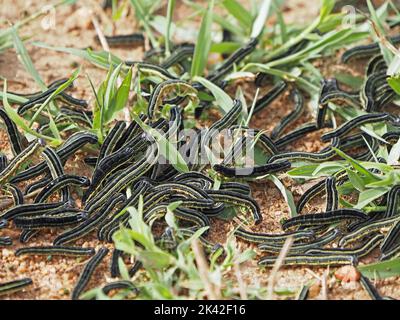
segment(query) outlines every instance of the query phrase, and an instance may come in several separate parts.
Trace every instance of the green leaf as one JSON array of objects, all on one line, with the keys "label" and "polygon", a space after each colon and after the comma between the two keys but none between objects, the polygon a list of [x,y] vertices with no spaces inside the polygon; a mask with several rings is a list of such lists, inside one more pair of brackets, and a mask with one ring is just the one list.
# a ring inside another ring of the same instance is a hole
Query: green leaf
[{"label": "green leaf", "polygon": [[110,107],[107,111],[106,119],[108,119],[108,121],[112,120],[114,115],[123,109],[124,109],[129,99],[130,86],[132,81],[132,70],[131,68],[128,72],[128,73],[122,82],[115,95],[112,102],[111,101]]},{"label": "green leaf", "polygon": [[[367,0],[368,9],[369,9],[371,15],[371,19],[374,25],[381,35],[383,35],[386,33],[381,21],[385,21],[385,17],[379,15],[377,11],[370,0]],[[383,56],[389,66],[393,58],[393,55],[391,51],[383,44],[379,38],[378,39],[380,48]],[[382,5],[380,9],[383,9],[384,14],[386,17],[387,13],[386,7],[387,9],[388,2],[387,2]],[[374,30],[374,27],[370,29]]]},{"label": "green leaf", "polygon": [[[378,131],[376,127],[378,125],[374,125],[374,127],[372,127],[369,125],[364,125],[366,126],[361,126],[361,128],[360,129],[372,137],[375,138],[383,143],[387,143],[386,142],[382,137],[377,134]],[[372,128],[374,129],[369,129]],[[365,138],[364,139],[365,141]]]},{"label": "green leaf", "polygon": [[64,83],[57,88],[45,101],[38,109],[35,113],[30,120],[29,125],[29,127],[32,127],[32,125],[36,119],[40,114],[44,108],[46,108],[49,103],[57,96],[68,88],[78,76],[80,72],[81,68],[78,68],[78,69],[74,71],[70,78]]},{"label": "green leaf", "polygon": [[349,156],[345,154],[345,153],[338,149],[333,147],[332,149],[336,151],[337,154],[349,162],[354,168],[356,170],[360,173],[364,175],[368,180],[366,181],[369,183],[374,181],[378,181],[381,179],[380,178],[369,171],[365,168],[358,162]]},{"label": "green leaf", "polygon": [[109,115],[109,110],[111,110],[110,113],[112,113],[113,106],[112,105],[112,101],[116,93],[116,86],[122,65],[123,64],[119,64],[115,69],[111,68],[110,69],[109,75],[104,83],[104,89],[105,87],[104,94],[102,104],[102,111],[103,123],[106,124],[110,118],[106,117]]},{"label": "green leaf", "polygon": [[[236,23],[231,23],[226,17],[222,17],[214,12],[212,14],[212,20],[219,24],[222,28],[227,30],[231,32],[232,34],[243,37],[246,34],[243,34],[242,29],[237,27]],[[200,5],[196,3],[192,2],[187,2],[188,5],[204,15],[205,13],[208,9],[204,8]]]},{"label": "green leaf", "polygon": [[9,93],[0,92],[0,99],[3,100],[4,96],[8,96],[7,97],[8,102],[12,103],[21,104],[25,103],[30,100],[24,97]]},{"label": "green leaf", "polygon": [[167,21],[166,34],[165,45],[167,56],[170,54],[171,33],[171,29],[173,16],[174,9],[176,4],[176,0],[168,0],[167,15]]},{"label": "green leaf", "polygon": [[373,189],[369,189],[364,191],[360,193],[357,205],[354,207],[357,209],[361,209],[373,201],[384,195],[384,194],[388,192],[388,188],[375,188]]},{"label": "green leaf", "polygon": [[223,54],[230,54],[240,48],[240,44],[236,42],[222,42],[218,43],[212,43],[210,50],[210,52],[214,53]]},{"label": "green leaf", "polygon": [[320,12],[320,19],[322,23],[331,13],[335,5],[335,0],[322,0],[322,4]]},{"label": "green leaf", "polygon": [[271,75],[278,77],[286,81],[295,82],[299,85],[299,87],[305,90],[311,94],[317,94],[320,90],[319,86],[315,85],[304,77],[301,76],[301,70],[298,68],[294,68],[288,72],[283,70],[269,67],[268,64],[254,63],[249,63],[243,67],[241,71],[253,70],[253,72],[264,72]]},{"label": "green leaf", "polygon": [[400,95],[400,75],[394,75],[396,76],[392,76],[389,78],[387,80],[392,89],[396,92],[396,94]]},{"label": "green leaf", "polygon": [[377,182],[370,183],[366,185],[366,188],[386,187],[389,187],[396,184],[397,180],[396,174],[392,171],[381,180]]},{"label": "green leaf", "polygon": [[223,112],[225,114],[229,112],[233,105],[233,101],[229,95],[223,90],[222,89],[206,79],[202,77],[197,76],[192,80],[200,83],[209,90],[210,90],[212,94],[215,98],[216,100],[216,104]]},{"label": "green leaf", "polygon": [[122,258],[120,256],[118,259],[118,266],[121,276],[122,279],[126,280],[130,280],[129,272]]},{"label": "green leaf", "polygon": [[142,22],[143,26],[148,37],[153,47],[158,48],[158,43],[155,38],[150,27],[148,19],[148,12],[146,12],[146,6],[142,4],[142,1],[136,0],[130,0],[130,2],[135,10],[135,13],[138,20]]},{"label": "green leaf", "polygon": [[[249,126],[250,123],[253,116],[254,111],[256,103],[257,103],[259,92],[259,88],[257,88],[250,110],[247,115],[247,118],[245,122],[244,123],[245,126]],[[245,112],[247,113],[247,108]]]},{"label": "green leaf", "polygon": [[203,17],[198,35],[196,42],[192,63],[191,73],[191,77],[199,76],[203,74],[208,59],[208,55],[210,50],[212,38],[211,35],[212,31],[211,27],[213,18],[212,13],[214,4],[214,0],[211,0],[208,5],[208,9],[205,12]]},{"label": "green leaf", "polygon": [[61,52],[67,53],[84,59],[90,62],[95,65],[105,69],[110,69],[110,63],[109,56],[111,55],[112,66],[116,66],[124,62],[114,55],[104,51],[100,51],[94,52],[89,49],[85,50],[78,49],[72,48],[58,47],[54,47],[46,44],[42,42],[33,42],[32,44],[38,47],[56,51]]},{"label": "green leaf", "polygon": [[338,45],[341,46],[353,35],[353,31],[348,29],[338,31],[334,30],[328,33],[323,35],[318,41],[313,42],[308,46],[304,49],[300,51],[286,57],[276,60],[270,62],[265,65],[268,67],[273,67],[302,62],[316,57],[320,53],[327,49],[330,49]]},{"label": "green leaf", "polygon": [[252,26],[251,38],[257,38],[262,32],[265,27],[265,23],[268,17],[272,1],[270,0],[264,0],[259,10],[259,13]]},{"label": "green leaf", "polygon": [[43,81],[38,72],[34,66],[32,61],[23,43],[18,35],[17,29],[13,28],[12,29],[12,33],[14,45],[16,51],[22,63],[27,71],[32,77],[35,81],[40,87],[43,91],[47,90],[47,86],[46,85]]},{"label": "green leaf", "polygon": [[313,173],[316,169],[319,166],[315,164],[309,164],[311,165],[307,165],[301,166],[297,168],[292,169],[287,172],[288,175],[294,178],[308,178],[313,177]]},{"label": "green leaf", "polygon": [[146,251],[142,250],[144,251],[140,251],[137,255],[137,259],[141,261],[143,264],[144,268],[149,269],[160,269],[168,267],[174,261],[173,257],[169,254],[160,250],[161,251],[149,251],[151,250]]},{"label": "green leaf", "polygon": [[165,216],[165,220],[169,227],[171,227],[175,229],[175,230],[178,229],[178,226],[177,226],[174,214],[174,212],[182,203],[182,201],[171,202],[167,207],[167,212]]},{"label": "green leaf", "polygon": [[112,12],[112,19],[113,21],[117,21],[120,20],[121,17],[124,10],[126,6],[126,2],[124,2],[118,7],[115,6],[113,1]]},{"label": "green leaf", "polygon": [[48,109],[49,123],[49,127],[53,135],[57,139],[61,141],[62,139],[60,135],[60,133],[54,120],[49,109],[50,108],[46,108]]},{"label": "green leaf", "polygon": [[219,218],[226,221],[230,221],[237,216],[237,208],[233,206],[226,206],[222,212],[218,215],[218,219]]},{"label": "green leaf", "polygon": [[123,228],[119,230],[113,235],[113,240],[115,244],[116,249],[129,253],[129,254],[134,256],[135,255],[137,250],[135,244],[133,240],[133,239],[137,240],[132,236],[134,235],[133,231],[126,228]]},{"label": "green leaf", "polygon": [[324,21],[319,24],[318,29],[321,33],[325,33],[333,30],[340,26],[343,22],[344,19],[346,15],[346,13],[332,13],[325,18]]},{"label": "green leaf", "polygon": [[274,0],[272,4],[273,5],[274,13],[276,14],[277,18],[277,22],[279,26],[279,33],[281,44],[285,43],[287,41],[288,37],[287,30],[288,28],[284,20],[284,16],[282,11],[279,7],[276,0]]},{"label": "green leaf", "polygon": [[391,165],[395,165],[398,164],[398,161],[400,157],[400,138],[392,147],[388,156],[387,163],[387,164]]},{"label": "green leaf", "polygon": [[344,168],[344,166],[342,163],[336,162],[326,162],[319,165],[318,166],[313,173],[314,176],[319,176],[324,175],[328,176],[333,174]]},{"label": "green leaf", "polygon": [[362,178],[356,174],[356,173],[349,169],[346,169],[346,171],[350,181],[354,188],[361,192],[365,190],[365,184]]},{"label": "green leaf", "polygon": [[61,141],[56,139],[48,136],[43,135],[39,133],[35,130],[31,129],[26,122],[25,119],[19,116],[16,110],[15,110],[9,105],[6,92],[7,90],[7,81],[4,82],[3,102],[4,108],[7,114],[16,125],[24,131],[29,134],[38,138],[41,138],[47,141],[50,141],[52,146],[58,146],[63,142]]},{"label": "green leaf", "polygon": [[[373,21],[381,34],[385,34],[385,31],[383,26],[381,22],[381,16],[380,18],[371,1],[372,0],[367,0],[367,5],[370,12],[372,21]],[[387,9],[387,4],[385,4],[385,5]],[[385,9],[384,11],[386,12],[387,10]]]},{"label": "green leaf", "polygon": [[90,76],[87,76],[88,80],[96,99],[96,101],[93,112],[93,117],[92,128],[98,136],[99,143],[102,144],[104,138],[102,132],[102,120],[101,111],[102,105],[99,96],[96,91],[94,87],[93,83],[89,77]]},{"label": "green leaf", "polygon": [[272,175],[271,174],[268,178],[268,180],[272,181],[280,191],[285,200],[288,205],[291,216],[292,217],[296,216],[297,214],[296,206],[292,193],[288,190],[286,188],[282,183],[276,176]]},{"label": "green leaf", "polygon": [[235,260],[235,262],[239,264],[243,263],[247,261],[249,261],[257,256],[257,254],[254,250],[250,249],[247,249],[247,250],[241,253]]},{"label": "green leaf", "polygon": [[311,23],[300,33],[296,36],[291,38],[281,46],[275,50],[269,53],[265,58],[268,61],[272,61],[274,57],[275,57],[287,51],[291,47],[297,44],[308,37],[312,33],[313,33],[318,26],[324,21],[329,14],[331,10],[333,0],[322,0],[322,7],[320,11],[320,15]]},{"label": "green leaf", "polygon": [[364,83],[364,79],[362,77],[354,76],[350,74],[341,72],[342,73],[335,73],[335,77],[339,82],[343,83],[348,86],[355,90],[359,90],[363,84]]},{"label": "green leaf", "polygon": [[250,30],[251,27],[253,22],[253,18],[248,10],[241,5],[237,0],[223,0],[222,3],[227,10],[241,25],[245,30]]},{"label": "green leaf", "polygon": [[358,267],[359,271],[365,276],[371,279],[377,279],[375,280],[383,279],[391,277],[400,276],[400,258],[396,258],[388,261],[379,262],[361,266]]}]

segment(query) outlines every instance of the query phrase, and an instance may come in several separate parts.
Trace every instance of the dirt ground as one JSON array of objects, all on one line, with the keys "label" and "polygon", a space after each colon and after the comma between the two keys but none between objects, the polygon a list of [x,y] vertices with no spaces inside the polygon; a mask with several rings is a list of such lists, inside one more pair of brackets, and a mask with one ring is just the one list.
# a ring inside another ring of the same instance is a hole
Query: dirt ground
[{"label": "dirt ground", "polygon": [[[53,258],[27,256],[15,257],[14,252],[20,245],[18,239],[19,233],[9,229],[4,232],[14,238],[14,246],[0,249],[0,282],[26,277],[32,278],[34,284],[22,292],[3,297],[3,299],[68,299],[85,261],[71,257]],[[65,6],[57,9],[54,16],[55,25],[46,30],[49,20],[39,19],[22,28],[21,34],[31,36],[33,40],[57,46],[83,48],[90,47],[100,49],[99,44],[94,40],[96,33],[92,23],[93,12],[97,14],[102,30],[107,34],[124,34],[137,30],[132,14],[112,24],[110,17],[101,12],[100,1],[84,0],[73,6]],[[279,271],[276,286],[278,290],[299,290],[302,285],[313,279],[320,279],[310,292],[310,299],[369,299],[358,282],[342,283],[335,278],[333,268],[302,268],[284,268]],[[96,87],[104,78],[105,72],[74,56],[38,48],[31,45],[27,45],[34,64],[46,83],[62,77],[68,77],[77,65],[82,64],[82,74],[77,81],[73,93],[75,97],[87,99],[93,105],[93,96],[86,75],[90,76]],[[271,182],[253,184],[253,194],[262,208],[263,222],[254,231],[280,232],[280,219],[288,216],[288,209],[279,191]],[[0,75],[8,79],[9,90],[20,92],[31,92],[39,89],[17,60],[14,50],[9,50],[0,55]],[[38,1],[28,0],[3,0],[0,9],[0,29],[39,10],[50,2],[43,0]],[[318,14],[318,1],[288,0],[284,12],[286,21],[295,21],[305,24]],[[271,129],[283,115],[282,110],[290,111],[290,100],[288,96],[283,96],[266,111],[259,114],[251,125],[261,129]],[[241,269],[242,275],[248,285],[264,287],[268,284],[270,270],[259,270],[255,261],[246,263]],[[377,287],[383,295],[400,298],[400,278],[391,278],[376,282]],[[290,146],[294,149],[316,151],[325,147],[318,141],[322,131],[308,135],[305,139]],[[233,223],[215,220],[212,222],[211,239],[224,243],[227,233],[233,229]],[[90,288],[110,281],[108,257],[91,281]],[[112,49],[116,55],[129,60],[141,60],[143,48]],[[43,245],[50,244],[55,234],[43,231],[29,245]],[[298,185],[286,178],[284,183],[293,191],[296,201],[310,185]],[[82,156],[78,155],[68,163],[68,171],[88,170],[82,162]],[[91,246],[96,247],[105,246],[92,237],[87,237],[76,243],[84,247]],[[0,131],[0,149],[10,152],[5,133]],[[322,70],[328,77],[340,63],[335,60]],[[307,207],[307,211],[320,211],[323,199]],[[313,115],[306,113],[297,121],[296,126],[311,120]],[[361,262],[368,263],[377,258],[377,252],[373,253]],[[175,18],[183,17],[188,13],[178,8]],[[240,247],[248,247],[246,243],[240,241]]]}]

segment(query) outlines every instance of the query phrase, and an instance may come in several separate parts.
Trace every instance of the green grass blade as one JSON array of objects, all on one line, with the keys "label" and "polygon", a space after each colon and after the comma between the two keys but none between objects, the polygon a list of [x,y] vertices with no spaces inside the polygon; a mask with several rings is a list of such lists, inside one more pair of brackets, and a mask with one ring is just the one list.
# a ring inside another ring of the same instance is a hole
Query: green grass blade
[{"label": "green grass blade", "polygon": [[117,89],[116,90],[117,82],[121,69],[122,65],[120,64],[118,67],[113,70],[112,71],[105,84],[104,100],[102,105],[103,105],[102,115],[103,119],[103,123],[106,125],[113,113],[113,106],[112,101],[115,96]]},{"label": "green grass blade", "polygon": [[325,21],[325,20],[331,13],[335,5],[336,0],[322,0],[322,2],[320,12],[320,18],[321,22]]},{"label": "green grass blade", "polygon": [[353,207],[356,209],[362,209],[370,203],[375,200],[381,197],[389,191],[389,188],[385,188],[381,187],[379,188],[369,189],[364,191],[360,193],[358,201],[356,206]]},{"label": "green grass blade", "polygon": [[236,50],[240,48],[240,44],[235,42],[222,42],[220,43],[214,43],[211,45],[210,52],[212,53],[227,54],[231,54]]},{"label": "green grass blade", "polygon": [[17,104],[21,104],[25,103],[30,100],[24,97],[9,93],[0,92],[0,99],[3,100],[3,99],[6,95],[8,102]]},{"label": "green grass blade", "polygon": [[388,261],[379,262],[361,266],[358,267],[359,271],[365,276],[372,279],[383,279],[391,277],[400,276],[400,258],[396,258]]},{"label": "green grass blade", "polygon": [[[235,35],[242,37],[246,36],[240,27],[239,29],[235,23],[231,23],[226,17],[224,17],[213,12],[212,14],[212,18],[213,22],[214,22],[221,26],[221,28],[228,30],[230,32]],[[196,10],[200,13],[204,15],[208,8],[204,8],[200,5],[196,3],[191,2],[187,0],[184,0],[184,3]]]},{"label": "green grass blade", "polygon": [[279,189],[287,204],[288,205],[291,217],[297,216],[297,214],[296,205],[292,194],[283,184],[276,176],[272,175],[268,176],[268,180],[272,181],[278,189]]},{"label": "green grass blade", "polygon": [[387,163],[390,165],[397,165],[400,157],[400,138],[393,146],[390,151],[388,156]]},{"label": "green grass blade", "polygon": [[216,100],[216,104],[223,112],[224,113],[228,113],[231,108],[232,108],[233,102],[233,101],[229,95],[223,90],[211,82],[206,79],[202,77],[196,76],[193,80],[198,82],[211,91]]},{"label": "green grass blade", "polygon": [[253,18],[251,14],[247,9],[243,7],[243,5],[236,0],[223,0],[222,3],[223,5],[227,10],[240,24],[245,30],[249,30],[252,26],[253,20]]},{"label": "green grass blade", "polygon": [[381,179],[380,178],[372,173],[363,166],[358,162],[349,156],[345,154],[345,153],[338,149],[333,147],[332,149],[336,151],[336,153],[351,164],[354,168],[356,170],[361,174],[363,174],[369,180],[368,182],[378,181]]},{"label": "green grass blade", "polygon": [[122,60],[114,55],[107,52],[102,51],[98,51],[94,52],[90,50],[85,50],[72,48],[60,47],[54,47],[45,43],[41,42],[33,42],[32,44],[38,47],[56,51],[70,54],[84,59],[99,67],[106,69],[109,69],[110,65],[109,55],[111,55],[112,66],[116,66],[124,62]]},{"label": "green grass blade", "polygon": [[120,87],[117,90],[114,97],[107,110],[106,115],[106,123],[107,123],[112,120],[113,120],[114,116],[124,108],[128,102],[130,89],[132,80],[132,70],[131,68],[128,72],[128,73],[122,82]]},{"label": "green grass blade", "polygon": [[[374,6],[370,0],[367,0],[368,9],[369,9],[371,15],[371,19],[373,24],[372,32],[374,33],[374,28],[376,28],[380,35],[384,35],[386,33],[381,21],[385,19],[385,17],[379,16],[379,15],[375,9]],[[382,54],[384,58],[388,65],[390,65],[390,64],[393,59],[393,55],[391,51],[380,41],[379,43]],[[382,5],[381,10],[383,9],[384,15],[385,16],[387,16],[386,12],[388,7],[388,2],[387,2]]]},{"label": "green grass blade", "polygon": [[396,75],[391,77],[387,80],[392,89],[399,95],[400,95],[400,75]]},{"label": "green grass blade", "polygon": [[74,71],[71,77],[64,83],[55,90],[37,110],[31,119],[29,123],[29,127],[32,127],[32,125],[41,112],[42,112],[53,99],[69,87],[72,82],[77,78],[80,72],[80,68],[78,68],[78,69]]},{"label": "green grass blade", "polygon": [[272,1],[270,0],[264,0],[259,10],[259,13],[257,17],[254,22],[253,26],[252,27],[251,38],[257,38],[262,32],[265,26],[265,23],[268,17]]},{"label": "green grass blade", "polygon": [[319,17],[317,18],[310,24],[298,35],[289,39],[288,41],[278,48],[270,53],[266,56],[266,60],[272,60],[276,56],[281,54],[288,50],[292,46],[307,38],[310,34],[314,32],[317,27],[328,17],[333,8],[334,4],[334,0],[322,0],[322,4]]},{"label": "green grass blade", "polygon": [[196,42],[195,49],[192,62],[191,73],[191,77],[200,76],[202,75],[206,66],[211,45],[212,37],[211,38],[212,28],[211,30],[213,18],[212,13],[214,4],[214,0],[211,0],[206,11],[204,13],[200,28]]},{"label": "green grass blade", "polygon": [[151,43],[153,47],[158,48],[159,46],[157,41],[156,40],[150,27],[148,19],[141,1],[137,0],[131,0],[130,2],[135,10],[135,13],[137,17],[142,23],[145,30],[147,36],[148,36]]},{"label": "green grass blade", "polygon": [[63,142],[59,140],[48,136],[43,135],[39,133],[35,130],[31,129],[23,118],[18,115],[17,111],[12,108],[9,104],[7,97],[6,90],[7,92],[7,82],[6,80],[4,84],[3,97],[3,102],[4,108],[7,114],[15,124],[25,132],[31,135],[51,142],[52,146],[57,146],[59,145]]},{"label": "green grass blade", "polygon": [[96,102],[93,111],[93,116],[92,129],[96,134],[98,137],[99,143],[102,144],[104,139],[101,128],[102,128],[101,121],[101,102],[95,88],[93,83],[89,76],[87,76],[87,78],[92,89],[93,93],[95,96]]},{"label": "green grass blade", "polygon": [[249,63],[243,67],[241,71],[248,71],[252,70],[254,72],[263,72],[281,78],[282,80],[295,82],[302,88],[311,94],[315,93],[319,93],[320,87],[312,83],[305,77],[301,77],[301,72],[298,68],[294,68],[289,72],[274,68],[269,67],[265,64],[255,63]]},{"label": "green grass blade", "polygon": [[50,108],[47,108],[47,112],[49,117],[49,127],[51,132],[56,139],[61,140],[62,140],[60,133],[52,115],[49,109]]},{"label": "green grass blade", "polygon": [[279,27],[279,35],[281,39],[281,44],[285,43],[288,39],[287,30],[287,26],[284,20],[283,14],[281,8],[279,8],[279,6],[276,2],[278,1],[274,0],[273,0],[272,5],[272,7],[277,16],[277,20]]},{"label": "green grass blade", "polygon": [[173,16],[174,8],[175,10],[176,0],[168,0],[167,15],[167,20],[166,37],[165,41],[166,55],[169,56],[171,52],[170,48],[171,40],[171,28]]},{"label": "green grass blade", "polygon": [[20,60],[24,66],[26,70],[31,76],[39,86],[41,90],[45,91],[47,88],[46,84],[44,83],[41,77],[35,67],[23,43],[18,34],[17,29],[13,28],[13,32],[12,33],[14,45],[15,49]]}]

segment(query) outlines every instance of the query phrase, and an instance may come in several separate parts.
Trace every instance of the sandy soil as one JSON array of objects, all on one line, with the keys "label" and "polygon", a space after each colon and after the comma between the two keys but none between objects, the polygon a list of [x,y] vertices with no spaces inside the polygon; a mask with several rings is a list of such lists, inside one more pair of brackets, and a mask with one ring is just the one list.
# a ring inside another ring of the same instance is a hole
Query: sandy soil
[{"label": "sandy soil", "polygon": [[[2,299],[67,299],[83,267],[84,260],[74,258],[16,257],[13,252],[20,246],[18,239],[19,233],[8,228],[4,233],[13,237],[15,245],[11,247],[0,249],[0,282],[25,277],[31,277],[34,285],[19,293],[4,297]],[[112,24],[110,18],[101,11],[96,1],[85,0],[74,6],[58,8],[55,14],[55,26],[45,31],[43,27],[48,21],[40,19],[21,29],[21,34],[30,35],[34,41],[42,41],[55,46],[84,48],[89,47],[101,49],[94,39],[96,34],[91,21],[92,13],[97,13],[102,28],[106,34],[118,33],[123,34],[136,30],[136,26],[131,14]],[[90,104],[94,101],[88,81],[84,75],[88,75],[97,86],[104,79],[105,72],[76,57],[70,55],[42,49],[28,45],[28,50],[36,67],[46,83],[62,77],[68,77],[78,64],[83,64],[82,76],[78,79],[73,93],[75,97],[88,99]],[[283,268],[278,272],[276,290],[286,289],[297,290],[310,279],[321,279],[327,274],[326,280],[327,290],[321,290],[322,282],[318,281],[310,293],[310,298],[315,299],[326,297],[330,299],[368,299],[367,295],[361,288],[359,282],[342,283],[336,279],[333,273],[335,269],[317,268]],[[261,204],[264,221],[255,231],[280,232],[280,219],[288,216],[288,209],[278,189],[270,182],[253,184],[253,194]],[[0,75],[8,79],[10,91],[31,92],[39,89],[17,60],[14,50],[9,50],[0,56]],[[8,26],[9,22],[13,23],[45,6],[48,2],[43,0],[39,1],[3,0],[3,4],[0,8],[0,28]],[[285,95],[279,99],[266,111],[260,113],[252,123],[254,127],[270,130],[291,107],[289,97]],[[318,1],[314,0],[307,2],[299,0],[289,0],[284,12],[288,21],[296,20],[300,23],[306,23],[318,14]],[[243,266],[241,272],[248,285],[267,286],[270,270],[260,270],[254,261]],[[305,139],[290,146],[294,149],[316,151],[325,147],[318,141],[322,131],[308,135]],[[400,298],[399,278],[377,281],[376,285],[383,295]],[[233,223],[215,220],[211,232],[212,240],[224,242],[227,233],[233,229]],[[91,281],[89,288],[111,281],[108,267],[109,256]],[[132,60],[140,60],[143,48],[112,49],[120,57]],[[55,234],[43,231],[29,245],[41,245],[50,244]],[[285,184],[293,191],[296,201],[307,188],[297,185],[289,179],[285,179]],[[79,245],[96,247],[105,246],[92,237],[79,240]],[[82,168],[82,157],[79,155],[69,163],[68,170],[72,171]],[[10,152],[5,133],[0,130],[0,149]],[[330,75],[338,66],[338,61],[331,61],[328,67],[322,68],[325,75]],[[297,121],[296,126],[311,120],[313,116],[307,112]],[[307,211],[321,210],[323,199],[307,207]],[[376,258],[377,254],[373,253],[362,262],[371,262]],[[177,10],[176,19],[186,15],[185,10]],[[249,245],[240,241],[240,246],[244,248]]]}]

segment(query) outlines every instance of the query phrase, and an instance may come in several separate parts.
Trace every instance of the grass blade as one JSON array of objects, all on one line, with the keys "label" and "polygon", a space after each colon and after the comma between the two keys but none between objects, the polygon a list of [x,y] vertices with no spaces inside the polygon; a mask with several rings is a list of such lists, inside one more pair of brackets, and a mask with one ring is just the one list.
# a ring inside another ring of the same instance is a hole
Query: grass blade
[{"label": "grass blade", "polygon": [[29,127],[32,127],[32,125],[36,119],[39,115],[53,99],[69,87],[72,82],[77,78],[80,72],[80,68],[76,70],[75,70],[70,78],[64,83],[55,90],[46,100],[35,113],[31,119],[29,123]]},{"label": "grass blade", "polygon": [[232,108],[233,102],[233,101],[229,95],[224,91],[213,83],[202,77],[196,76],[193,80],[198,82],[202,84],[204,86],[211,91],[216,100],[216,105],[221,108],[224,113],[227,113]]},{"label": "grass blade", "polygon": [[127,75],[122,82],[120,87],[118,88],[112,103],[111,104],[106,116],[107,119],[112,120],[115,114],[122,110],[126,105],[128,101],[129,97],[130,88],[132,80],[132,69],[130,69]]},{"label": "grass blade", "polygon": [[223,5],[227,10],[241,25],[245,30],[250,30],[251,27],[253,22],[253,18],[249,11],[245,8],[242,5],[242,4],[235,0],[223,0],[222,3]]},{"label": "grass blade", "polygon": [[6,96],[8,101],[11,103],[21,104],[25,103],[30,100],[24,97],[9,93],[0,92],[0,98],[2,101],[5,96]]},{"label": "grass blade", "polygon": [[109,56],[111,56],[112,65],[116,67],[118,65],[124,62],[114,55],[110,53],[102,51],[96,51],[94,52],[90,50],[85,50],[72,48],[60,47],[54,47],[42,42],[33,42],[32,44],[38,47],[56,51],[70,54],[84,59],[99,67],[109,70],[110,64]]},{"label": "grass blade", "polygon": [[201,24],[196,43],[193,58],[191,70],[191,77],[200,76],[203,74],[208,58],[209,50],[210,52],[212,38],[211,37],[211,29],[213,18],[212,13],[214,4],[214,0],[211,0],[206,11],[205,12]]},{"label": "grass blade", "polygon": [[400,275],[400,258],[396,258],[388,261],[381,262],[360,266],[358,268],[363,275],[369,278],[378,280],[381,279],[398,276]]},{"label": "grass blade", "polygon": [[252,27],[251,38],[257,38],[262,32],[265,26],[265,23],[268,17],[272,1],[270,0],[264,0],[260,8],[258,16],[257,16]]},{"label": "grass blade", "polygon": [[370,203],[375,200],[379,198],[388,192],[390,190],[387,188],[376,188],[372,189],[369,189],[364,191],[360,193],[357,205],[353,207],[356,209],[362,209]]},{"label": "grass blade", "polygon": [[387,80],[392,89],[399,95],[400,95],[400,75],[396,75],[391,77]]},{"label": "grass blade", "polygon": [[141,3],[141,1],[137,0],[132,0],[130,1],[135,11],[135,13],[138,19],[142,22],[147,36],[148,36],[151,43],[153,47],[158,48],[158,43],[155,38],[152,32],[150,27],[149,22],[144,9]]},{"label": "grass blade", "polygon": [[176,4],[176,0],[168,0],[167,15],[167,20],[166,37],[165,41],[166,55],[169,56],[171,52],[170,50],[171,36],[171,28],[173,16],[174,9]]},{"label": "grass blade", "polygon": [[332,147],[332,149],[336,151],[337,154],[349,162],[354,168],[356,170],[361,174],[363,174],[369,181],[367,182],[379,181],[380,179],[379,177],[375,175],[365,168],[359,163],[355,160],[340,150],[336,148]]},{"label": "grass blade", "polygon": [[22,41],[18,35],[17,29],[13,28],[12,27],[13,32],[12,33],[14,45],[16,51],[19,58],[21,62],[24,66],[26,70],[31,76],[39,86],[41,90],[45,91],[47,88],[46,84],[43,81],[41,77],[35,67]]},{"label": "grass blade", "polygon": [[287,204],[288,205],[291,217],[297,216],[297,214],[296,205],[292,194],[283,184],[276,176],[272,175],[268,176],[268,180],[272,181],[278,189],[279,189]]},{"label": "grass blade", "polygon": [[7,97],[6,90],[7,92],[7,82],[6,80],[4,84],[3,97],[3,102],[4,108],[7,114],[16,125],[24,131],[29,134],[38,138],[41,138],[47,141],[50,141],[52,146],[56,146],[60,145],[63,141],[47,136],[43,135],[39,133],[35,130],[31,129],[23,118],[18,115],[17,111],[12,108],[9,104]]}]

